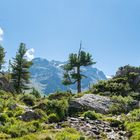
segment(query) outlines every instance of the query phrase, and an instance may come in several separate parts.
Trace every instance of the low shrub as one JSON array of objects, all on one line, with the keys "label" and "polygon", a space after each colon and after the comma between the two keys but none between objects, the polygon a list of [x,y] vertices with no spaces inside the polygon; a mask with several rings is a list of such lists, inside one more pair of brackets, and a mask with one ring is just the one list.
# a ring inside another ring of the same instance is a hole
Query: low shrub
[{"label": "low shrub", "polygon": [[47,116],[45,112],[43,110],[39,109],[35,109],[35,113],[37,113],[40,117],[41,115],[41,120],[46,121],[47,120]]},{"label": "low shrub", "polygon": [[38,92],[40,91],[38,91],[34,88],[33,87],[32,92],[29,93],[37,98],[41,98],[41,94]]},{"label": "low shrub", "polygon": [[10,135],[4,133],[0,133],[0,139],[7,140],[5,139],[10,139],[11,138]]},{"label": "low shrub", "polygon": [[130,112],[129,113],[127,116],[127,120],[130,121],[140,121],[140,109],[136,109]]},{"label": "low shrub", "polygon": [[49,95],[48,98],[50,100],[55,100],[68,99],[68,100],[72,97],[72,93],[68,92],[61,92],[59,91],[55,93]]},{"label": "low shrub", "polygon": [[86,113],[85,111],[82,115],[85,119],[88,118],[92,120],[96,120],[102,117],[101,116],[101,115],[97,113],[94,111],[87,111]]},{"label": "low shrub", "polygon": [[52,100],[47,102],[46,105],[46,111],[47,115],[50,115],[52,113],[58,114],[56,115],[61,119],[59,120],[64,120],[67,115],[68,105],[68,101],[64,99],[62,100]]},{"label": "low shrub", "polygon": [[30,94],[26,94],[24,95],[19,99],[22,101],[28,106],[34,106],[35,105],[36,97]]},{"label": "low shrub", "polygon": [[7,134],[11,135],[12,138],[21,137],[30,133],[33,133],[38,131],[42,129],[42,128],[39,122],[35,121],[27,123],[25,122],[15,120],[13,124],[9,121],[10,122],[7,122],[4,126],[0,126],[0,131]]},{"label": "low shrub", "polygon": [[53,113],[49,115],[48,118],[48,122],[51,123],[56,123],[60,121],[59,117],[57,116],[58,115]]},{"label": "low shrub", "polygon": [[3,114],[5,113],[1,114],[0,115],[0,121],[3,125],[4,124],[8,121],[8,117],[7,114]]},{"label": "low shrub", "polygon": [[119,127],[124,124],[123,123],[123,122],[119,120],[113,119],[108,119],[109,123],[110,121],[110,126],[113,127]]},{"label": "low shrub", "polygon": [[7,111],[6,113],[8,117],[14,117],[14,112],[12,111]]},{"label": "low shrub", "polygon": [[116,115],[118,115],[122,113],[127,113],[134,108],[134,102],[133,98],[129,96],[127,97],[117,96],[113,96],[112,99],[114,103],[112,106],[111,105],[109,109],[110,113],[112,113],[114,115],[118,114]]},{"label": "low shrub", "polygon": [[58,140],[79,140],[81,136],[79,132],[72,128],[66,128],[64,129],[60,132],[57,133],[55,139]]},{"label": "low shrub", "polygon": [[130,138],[130,140],[140,140],[140,122],[127,122],[126,121],[125,126],[128,132],[129,130],[130,134],[131,132],[132,134]]}]

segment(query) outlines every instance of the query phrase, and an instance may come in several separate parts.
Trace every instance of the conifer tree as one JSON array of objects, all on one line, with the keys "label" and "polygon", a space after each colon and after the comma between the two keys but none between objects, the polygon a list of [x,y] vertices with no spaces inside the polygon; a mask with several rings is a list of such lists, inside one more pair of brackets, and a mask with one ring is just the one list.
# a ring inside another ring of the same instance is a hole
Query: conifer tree
[{"label": "conifer tree", "polygon": [[27,61],[27,58],[26,60],[25,55],[27,51],[26,47],[24,43],[21,43],[17,53],[16,54],[15,58],[13,58],[13,63],[11,64],[12,70],[12,80],[14,88],[16,92],[16,93],[20,94],[18,93],[22,93],[25,91],[23,90],[29,89],[29,85],[28,87],[30,75],[29,68],[31,67],[32,63],[31,61]]},{"label": "conifer tree", "polygon": [[82,65],[84,67],[92,65],[96,63],[96,62],[93,61],[92,56],[91,54],[87,53],[81,49],[82,43],[80,43],[80,48],[78,53],[77,54],[75,53],[71,53],[69,56],[68,63],[63,66],[64,72],[63,78],[63,82],[61,82],[65,85],[69,85],[77,83],[77,92],[80,93],[81,91],[81,82],[82,78],[87,77],[81,73],[81,69]]},{"label": "conifer tree", "polygon": [[5,53],[4,49],[0,44],[0,70],[2,70],[3,65],[5,62],[4,57],[5,59]]}]

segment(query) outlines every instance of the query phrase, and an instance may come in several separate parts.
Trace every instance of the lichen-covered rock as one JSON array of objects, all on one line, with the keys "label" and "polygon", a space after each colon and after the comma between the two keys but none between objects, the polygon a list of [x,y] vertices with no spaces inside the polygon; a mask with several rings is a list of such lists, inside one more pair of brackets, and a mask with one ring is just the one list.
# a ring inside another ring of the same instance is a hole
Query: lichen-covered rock
[{"label": "lichen-covered rock", "polygon": [[33,111],[28,111],[26,112],[20,116],[20,119],[24,121],[26,121],[29,122],[27,121],[37,120],[42,118],[42,115],[37,113]]},{"label": "lichen-covered rock", "polygon": [[101,96],[99,95],[89,94],[85,94],[85,95],[81,97],[70,101],[69,110],[72,111],[72,110],[79,111],[93,110],[99,113],[105,114],[109,112],[109,107],[113,104],[112,100],[108,97]]}]

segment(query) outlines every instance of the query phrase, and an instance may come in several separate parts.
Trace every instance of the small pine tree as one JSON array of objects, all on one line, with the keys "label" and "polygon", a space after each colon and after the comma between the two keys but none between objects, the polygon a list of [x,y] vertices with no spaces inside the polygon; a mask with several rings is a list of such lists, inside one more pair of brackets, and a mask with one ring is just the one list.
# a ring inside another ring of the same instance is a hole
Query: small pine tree
[{"label": "small pine tree", "polygon": [[33,86],[32,91],[30,94],[35,96],[37,98],[41,98],[41,95],[38,90],[36,90]]},{"label": "small pine tree", "polygon": [[23,91],[29,89],[29,85],[28,87],[30,75],[29,68],[31,67],[32,63],[31,61],[27,61],[27,58],[26,60],[25,55],[27,50],[26,47],[24,43],[21,43],[15,58],[13,58],[13,63],[11,64],[12,70],[12,75],[11,73],[13,85],[17,94],[25,92]]},{"label": "small pine tree", "polygon": [[69,85],[77,83],[77,92],[80,93],[81,91],[81,81],[83,77],[87,77],[85,75],[81,74],[81,69],[80,69],[83,65],[84,67],[89,66],[95,64],[95,63],[92,58],[92,54],[91,56],[88,52],[87,54],[86,52],[81,50],[81,48],[82,44],[80,42],[80,48],[78,54],[75,54],[73,53],[69,55],[68,63],[63,66],[64,72],[63,78],[63,82],[61,82],[65,85]]},{"label": "small pine tree", "polygon": [[5,52],[3,47],[0,45],[0,70],[2,70],[3,65],[5,62],[5,60],[4,60],[6,52]]}]

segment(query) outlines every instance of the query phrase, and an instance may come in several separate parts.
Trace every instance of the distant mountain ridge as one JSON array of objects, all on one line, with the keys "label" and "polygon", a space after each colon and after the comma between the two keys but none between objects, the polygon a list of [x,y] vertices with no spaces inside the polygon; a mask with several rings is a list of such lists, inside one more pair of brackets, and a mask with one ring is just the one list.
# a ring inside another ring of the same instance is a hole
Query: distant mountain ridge
[{"label": "distant mountain ridge", "polygon": [[[52,93],[57,91],[58,90],[76,90],[76,85],[66,86],[65,87],[62,83],[63,76],[63,72],[62,65],[63,65],[67,62],[54,61],[56,60],[49,61],[46,59],[40,58],[36,58],[34,59],[33,60],[33,64],[31,68],[30,67],[31,77],[31,82],[32,86],[34,86],[39,90],[46,94]],[[100,80],[105,80],[107,79],[104,73],[96,68],[94,68],[91,66],[87,67],[83,67],[82,69],[83,73],[84,74],[88,77],[82,80],[82,88],[83,90],[88,89],[89,85],[89,84],[93,84]]]}]

